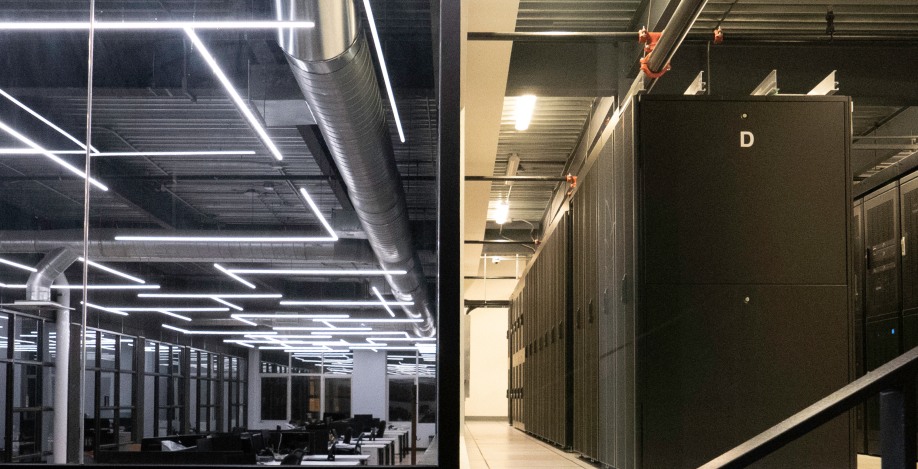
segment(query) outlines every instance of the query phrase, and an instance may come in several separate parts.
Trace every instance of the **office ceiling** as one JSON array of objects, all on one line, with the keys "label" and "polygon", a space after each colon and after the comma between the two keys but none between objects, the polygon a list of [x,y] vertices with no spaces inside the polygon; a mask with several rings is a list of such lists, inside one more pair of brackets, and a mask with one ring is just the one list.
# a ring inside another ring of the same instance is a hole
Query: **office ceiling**
[{"label": "office ceiling", "polygon": [[[303,135],[315,123],[272,33],[264,30],[199,31],[199,35],[266,129],[285,159],[275,161],[181,30],[142,32],[99,31],[96,38],[93,95],[92,144],[102,152],[247,151],[255,154],[176,156],[110,156],[93,158],[93,176],[110,186],[109,192],[91,191],[90,238],[95,240],[127,230],[173,234],[194,230],[323,235],[325,230],[297,190],[304,188],[344,241],[279,247],[277,252],[298,252],[297,257],[278,255],[275,262],[223,259],[229,268],[379,269],[338,176],[324,166],[330,158],[312,153]],[[405,190],[413,235],[431,291],[435,293],[437,193],[437,102],[435,93],[432,16],[429,0],[372,0],[372,4],[405,136],[402,143],[377,69],[396,160]],[[86,138],[86,32],[0,31],[0,88],[81,141]],[[5,221],[0,237],[0,256],[29,266],[39,263],[41,254],[4,250],[1,240],[35,235],[77,237],[83,225],[83,180],[40,154],[4,154],[0,156],[0,205]],[[287,299],[377,300],[370,286],[376,286],[391,300],[385,280],[381,276],[303,275],[245,276],[259,287],[253,291],[216,270],[212,260],[138,257],[132,261],[101,255],[96,260],[160,286],[163,293],[281,293]],[[97,21],[230,20],[270,19],[273,2],[249,0],[219,1],[198,0],[118,1],[97,0]],[[0,21],[87,21],[89,1],[20,2],[0,0]],[[48,150],[77,150],[81,148],[6,99],[0,98],[0,119]],[[226,312],[197,313],[192,323],[151,313],[164,323],[189,328],[243,326]],[[93,291],[90,302],[105,306],[154,305],[131,292]],[[239,299],[246,313],[310,313],[306,307],[281,307],[276,300]],[[380,306],[345,310],[327,307],[316,312],[342,312],[365,318],[390,317]],[[24,284],[29,273],[0,265],[0,283]],[[221,306],[206,300],[173,300],[169,306]],[[118,282],[119,278],[91,269],[90,282]],[[2,132],[0,148],[22,148],[22,143]],[[79,283],[82,267],[78,262],[66,272],[72,283]],[[4,302],[23,297],[21,289],[0,290]],[[83,156],[63,153],[61,158],[80,168]],[[411,330],[403,324],[378,324],[374,329]],[[272,320],[259,318],[252,321],[271,327]],[[361,24],[371,38],[366,20]],[[356,2],[363,19],[362,2]]]}]

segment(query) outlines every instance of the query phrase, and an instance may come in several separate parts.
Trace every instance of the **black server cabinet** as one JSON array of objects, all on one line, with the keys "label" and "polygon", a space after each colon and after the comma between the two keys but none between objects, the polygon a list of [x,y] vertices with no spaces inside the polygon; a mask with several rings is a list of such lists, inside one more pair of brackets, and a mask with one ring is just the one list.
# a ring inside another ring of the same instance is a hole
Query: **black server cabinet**
[{"label": "black server cabinet", "polygon": [[572,447],[573,419],[573,377],[571,373],[573,347],[571,317],[570,244],[568,215],[564,215],[548,236],[526,270],[510,299],[509,313],[511,344],[511,361],[510,384],[512,424],[518,428],[562,447]]},{"label": "black server cabinet", "polygon": [[[512,388],[521,387],[516,427],[562,445],[554,435],[570,438],[574,452],[616,468],[686,468],[699,466],[844,386],[858,373],[871,369],[871,343],[891,345],[889,340],[871,340],[871,334],[894,334],[867,306],[856,310],[851,305],[871,292],[849,288],[855,284],[872,285],[870,264],[861,265],[856,278],[854,260],[872,247],[869,200],[852,212],[849,163],[850,100],[843,97],[759,97],[740,100],[642,95],[626,105],[617,122],[603,133],[593,157],[587,160],[564,220],[571,228],[549,234],[511,299],[512,327],[524,356],[512,361]],[[854,463],[856,412],[837,418],[758,463],[753,467],[852,467]],[[566,316],[564,349],[551,352],[553,321],[563,302]],[[567,264],[549,261],[563,238],[568,250]],[[560,284],[543,266],[551,264],[568,279],[565,289],[551,287]],[[567,433],[545,419],[569,420]],[[851,237],[849,228],[866,219],[866,228]],[[865,347],[865,359],[855,363],[857,343]],[[549,395],[565,389],[565,407]],[[863,427],[869,430],[869,412],[862,412]],[[854,311],[869,319],[855,323]]]},{"label": "black server cabinet", "polygon": [[[848,383],[854,374],[851,348],[854,325],[848,286],[852,278],[848,229],[852,222],[849,167],[849,100],[845,98],[753,98],[741,101],[644,95],[627,106],[614,128],[605,133],[599,155],[593,160],[572,199],[574,306],[574,450],[613,467],[669,468],[696,467],[810,405]],[[852,416],[844,415],[761,461],[756,467],[850,467],[853,463]]]},{"label": "black server cabinet", "polygon": [[[865,363],[864,359],[866,338],[865,323],[864,282],[866,267],[866,253],[864,245],[863,208],[863,200],[856,200],[854,204],[851,233],[852,243],[852,258],[854,274],[852,286],[853,304],[852,308],[854,317],[854,348],[855,378],[859,378],[865,375]],[[867,446],[865,428],[865,405],[861,404],[856,409],[856,424],[855,451],[860,454],[865,454]]]},{"label": "black server cabinet", "polygon": [[[865,371],[872,371],[897,356],[901,353],[902,321],[901,315],[899,193],[898,182],[894,182],[865,197],[863,202],[864,222],[864,238],[866,259],[865,282]],[[867,454],[880,455],[879,400],[875,397],[866,402],[866,422]]]}]

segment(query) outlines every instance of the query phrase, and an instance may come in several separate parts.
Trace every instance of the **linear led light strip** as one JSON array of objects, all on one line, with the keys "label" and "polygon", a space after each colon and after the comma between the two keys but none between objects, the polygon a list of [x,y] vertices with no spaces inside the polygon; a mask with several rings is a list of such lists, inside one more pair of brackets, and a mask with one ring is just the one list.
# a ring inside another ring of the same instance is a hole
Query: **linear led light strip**
[{"label": "linear led light strip", "polygon": [[165,324],[163,324],[162,327],[178,331],[190,335],[267,335],[278,334],[275,332],[247,331],[227,331],[205,330],[188,330]]},{"label": "linear led light strip", "polygon": [[329,234],[329,237],[336,242],[339,238],[338,237],[325,218],[321,213],[318,207],[305,189],[301,187],[299,191],[306,201],[308,205],[313,212],[319,219],[323,226]]},{"label": "linear led light strip", "polygon": [[77,259],[101,270],[120,276],[127,279],[141,284],[145,284],[144,280],[138,278],[119,271],[103,265],[90,260],[86,261],[82,256]]},{"label": "linear led light strip", "polygon": [[[70,134],[49,120],[44,117],[1,89],[0,90],[0,95],[5,97],[16,105],[55,130],[78,145],[79,147],[83,149],[80,153],[78,150],[77,154],[85,154],[86,150],[86,145]],[[97,148],[91,147],[92,152],[98,152]]]},{"label": "linear led light strip", "polygon": [[[133,289],[159,289],[160,285],[90,285],[86,288],[97,290],[120,290],[124,289],[126,290]],[[65,286],[61,285],[52,285],[50,289],[63,290],[79,290],[83,289],[83,285],[69,285]],[[6,284],[0,283],[0,287],[16,289],[26,289],[26,284]]]},{"label": "linear led light strip", "polygon": [[224,87],[237,107],[258,135],[262,142],[277,160],[282,160],[283,156],[278,149],[258,120],[240,96],[208,50],[201,41],[192,28],[186,27],[184,30],[202,56]]},{"label": "linear led light strip", "polygon": [[[90,303],[85,303],[86,306],[90,308],[96,309],[110,313],[119,315],[124,316],[128,316],[128,313],[112,308],[105,307],[97,305]],[[81,300],[81,304],[85,304],[82,302]]]},{"label": "linear led light strip", "polygon": [[415,303],[411,301],[378,302],[376,301],[310,301],[286,300],[278,302],[280,305],[291,306],[368,306],[391,305],[395,306],[412,305]]},{"label": "linear led light strip", "polygon": [[376,275],[403,275],[407,272],[403,270],[351,270],[319,269],[227,269],[227,272],[238,274],[265,274],[288,275],[300,275],[345,276]]},{"label": "linear led light strip", "polygon": [[281,298],[283,294],[232,294],[214,293],[192,294],[158,293],[140,293],[137,297],[150,298],[204,298],[209,299],[213,298],[230,299],[262,299]]},{"label": "linear led light strip", "polygon": [[[338,315],[317,315],[303,314],[305,315],[293,314],[278,315],[276,314],[232,314],[231,317],[236,320],[252,326],[257,326],[258,324],[244,318],[307,318],[311,319],[318,318],[326,318],[330,317],[345,318],[350,317],[346,314]],[[330,328],[312,328],[316,330],[327,330]],[[368,330],[371,328],[363,328]],[[275,330],[279,330],[276,327]]]},{"label": "linear led light strip", "polygon": [[[256,287],[255,285],[245,280],[231,272],[219,264],[214,262],[214,267],[232,278],[254,290]],[[116,241],[118,238],[116,236]]]},{"label": "linear led light strip", "polygon": [[323,332],[312,332],[313,335],[323,334],[342,335],[354,336],[367,335],[405,335],[406,338],[410,338],[407,332],[403,331],[342,331],[340,332],[336,329]]},{"label": "linear led light strip", "polygon": [[[147,151],[125,152],[100,152],[93,150],[92,155],[99,157],[117,157],[140,156],[209,156],[240,155],[256,155],[255,151],[249,150],[229,151],[225,150],[213,151]],[[41,154],[39,150],[22,148],[0,148],[0,154],[24,155],[33,154]],[[46,150],[50,153],[55,154],[68,154],[83,155],[87,152],[84,150]]]},{"label": "linear led light strip", "polygon": [[423,319],[376,319],[348,318],[346,319],[313,319],[314,322],[345,322],[368,323],[418,323],[423,322]]},{"label": "linear led light strip", "polygon": [[[82,171],[63,160],[59,157],[45,150],[40,146],[4,123],[0,121],[0,129],[1,129],[18,140],[54,161],[68,170],[84,179],[87,178],[86,174]],[[108,191],[108,187],[93,178],[89,178],[90,183],[91,183],[103,191]]]},{"label": "linear led light strip", "polygon": [[386,301],[381,294],[378,289],[374,286],[373,285],[372,290],[375,295],[380,301],[380,302],[384,307],[391,317],[395,317],[395,313],[392,310],[386,303]]},{"label": "linear led light strip", "polygon": [[369,331],[373,329],[369,327],[346,327],[338,328],[316,327],[274,327],[273,330],[278,331]]},{"label": "linear led light strip", "polygon": [[[141,21],[113,22],[97,21],[92,23],[95,29],[102,30],[157,30],[193,28],[198,29],[263,29],[286,28],[315,28],[315,23],[311,21]],[[0,30],[90,30],[90,22],[0,22]]]},{"label": "linear led light strip", "polygon": [[225,305],[238,311],[243,311],[242,307],[235,304],[222,299],[218,297],[211,297],[211,299],[217,302]]},{"label": "linear led light strip", "polygon": [[406,139],[402,127],[396,104],[385,61],[372,10],[369,0],[363,0],[364,5],[373,38],[378,59],[382,72],[386,88],[401,142],[404,143]]},{"label": "linear led light strip", "polygon": [[37,269],[36,269],[32,267],[21,264],[15,262],[0,258],[0,263],[6,264],[20,269],[25,270],[32,272],[37,272]]}]

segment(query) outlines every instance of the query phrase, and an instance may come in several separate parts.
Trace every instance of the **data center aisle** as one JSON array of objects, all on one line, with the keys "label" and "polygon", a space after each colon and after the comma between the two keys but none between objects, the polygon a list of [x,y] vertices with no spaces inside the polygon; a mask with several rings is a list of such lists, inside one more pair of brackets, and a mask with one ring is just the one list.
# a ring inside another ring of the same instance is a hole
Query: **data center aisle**
[{"label": "data center aisle", "polygon": [[504,422],[490,421],[466,421],[465,441],[469,459],[470,469],[535,468],[593,468],[598,467],[577,458],[574,454],[566,453],[548,444],[531,437],[511,427]]}]

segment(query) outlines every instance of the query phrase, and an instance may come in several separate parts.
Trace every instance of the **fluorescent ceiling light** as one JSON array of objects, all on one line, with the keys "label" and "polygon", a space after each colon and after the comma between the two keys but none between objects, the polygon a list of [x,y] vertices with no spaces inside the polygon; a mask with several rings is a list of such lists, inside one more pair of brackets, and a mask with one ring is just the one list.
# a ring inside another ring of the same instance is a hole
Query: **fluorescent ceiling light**
[{"label": "fluorescent ceiling light", "polygon": [[296,318],[299,319],[312,319],[319,322],[330,320],[341,320],[349,318],[349,314],[280,314],[258,313],[248,313],[244,314],[236,314],[236,316],[250,318],[267,318],[290,319]]},{"label": "fluorescent ceiling light", "polygon": [[120,307],[114,308],[123,311],[145,312],[153,311],[187,312],[225,312],[230,310],[226,307],[165,307],[161,306],[159,307]]},{"label": "fluorescent ceiling light", "polygon": [[277,333],[275,332],[245,331],[227,331],[205,330],[189,330],[183,329],[169,325],[163,323],[162,327],[182,332],[191,335],[239,335],[243,334],[260,335],[272,335]]},{"label": "fluorescent ceiling light", "polygon": [[322,320],[316,319],[312,320],[315,322],[345,322],[368,323],[418,323],[423,322],[423,319],[367,319],[350,318],[346,319],[326,319]]},{"label": "fluorescent ceiling light", "polygon": [[[124,22],[102,21],[95,21],[93,27],[99,30],[157,30],[193,28],[198,29],[263,29],[286,28],[313,28],[316,23],[309,21],[130,21]],[[0,30],[90,30],[90,22],[0,22]]]},{"label": "fluorescent ceiling light", "polygon": [[251,150],[225,151],[146,151],[124,152],[101,152],[93,153],[93,156],[110,157],[150,156],[212,156],[235,155],[254,155],[257,153]]},{"label": "fluorescent ceiling light", "polygon": [[339,332],[335,329],[321,332],[313,332],[312,334],[321,334],[344,335],[403,335],[408,336],[407,332],[401,331],[343,331]]},{"label": "fluorescent ceiling light", "polygon": [[509,211],[509,207],[508,202],[503,201],[499,201],[497,206],[495,209],[494,221],[498,224],[502,225],[507,222]]},{"label": "fluorescent ceiling light", "polygon": [[404,143],[406,139],[402,127],[396,104],[385,61],[374,18],[369,0],[363,0],[364,5],[374,42],[378,60],[381,68],[387,92],[401,142]]},{"label": "fluorescent ceiling light", "polygon": [[[99,152],[94,150],[91,155],[102,157],[120,157],[143,156],[211,156],[234,155],[253,155],[257,152],[250,150],[228,151],[147,151],[125,152]],[[41,154],[42,152],[29,148],[0,148],[0,154],[12,154],[16,155]],[[87,152],[84,150],[47,150],[47,152],[58,155],[63,154],[70,154],[83,155]]]},{"label": "fluorescent ceiling light", "polygon": [[79,261],[84,262],[92,266],[97,268],[122,277],[141,284],[145,284],[144,280],[138,278],[119,271],[92,261],[86,261],[82,256],[78,258]]},{"label": "fluorescent ceiling light", "polygon": [[354,331],[369,331],[373,329],[369,327],[344,327],[340,328],[314,327],[274,327],[273,330],[278,331],[327,331],[331,330]]},{"label": "fluorescent ceiling light", "polygon": [[311,197],[305,189],[301,187],[299,190],[302,195],[313,212],[320,221],[333,240],[336,241],[339,239],[335,232],[322,214],[317,206]]},{"label": "fluorescent ceiling light", "polygon": [[[257,287],[255,285],[249,282],[234,274],[220,265],[221,264],[214,263],[214,267],[234,279],[247,286],[252,289],[254,289]],[[118,238],[116,236],[116,241]]]},{"label": "fluorescent ceiling light", "polygon": [[185,27],[185,31],[188,36],[224,87],[239,110],[259,137],[262,142],[277,160],[282,160],[283,156],[253,113],[242,99],[232,84],[223,72],[213,57],[196,34],[192,28]]},{"label": "fluorescent ceiling light", "polygon": [[[86,289],[95,290],[110,290],[133,289],[159,289],[160,285],[89,285]],[[79,290],[83,289],[83,285],[69,285],[65,286],[61,285],[52,285],[50,289],[65,290]],[[26,289],[26,284],[4,284],[0,283],[0,286],[8,288],[19,289]]]},{"label": "fluorescent ceiling light", "polygon": [[211,297],[211,299],[225,305],[238,311],[243,311],[243,308],[230,302],[224,300],[218,297]]},{"label": "fluorescent ceiling light", "polygon": [[219,237],[173,236],[117,236],[113,239],[117,241],[143,241],[166,242],[253,242],[270,243],[285,242],[289,243],[296,242],[327,242],[335,240],[328,237]]},{"label": "fluorescent ceiling light", "polygon": [[15,262],[0,258],[0,263],[6,264],[20,269],[25,270],[32,272],[37,272],[37,269],[36,269],[32,267],[21,264]]},{"label": "fluorescent ceiling light", "polygon": [[188,317],[174,313],[170,311],[164,310],[157,310],[159,313],[173,317],[184,320],[190,322],[192,321],[192,319]]},{"label": "fluorescent ceiling light", "polygon": [[238,344],[236,345],[241,345],[245,347],[252,348],[254,349],[255,347],[256,346],[252,345],[239,341],[229,341]]},{"label": "fluorescent ceiling light", "polygon": [[238,317],[238,315],[234,314],[230,316],[233,319],[244,323],[248,325],[255,326],[259,325],[258,324],[254,322]]},{"label": "fluorescent ceiling light", "polygon": [[374,287],[373,285],[372,290],[386,310],[390,315],[391,317],[395,317],[395,314],[389,307],[386,303],[386,301],[378,290],[375,286]]},{"label": "fluorescent ceiling light", "polygon": [[292,306],[369,306],[392,305],[398,306],[407,305],[412,305],[415,303],[411,301],[378,302],[376,301],[309,301],[289,300],[279,301],[279,305]]},{"label": "fluorescent ceiling light", "polygon": [[158,293],[140,293],[137,297],[150,298],[201,298],[246,299],[258,299],[281,298],[283,294],[231,294],[215,293],[193,294]]},{"label": "fluorescent ceiling light", "polygon": [[[86,145],[82,143],[82,142],[35,111],[19,101],[0,88],[0,94],[39,120],[78,145],[84,151],[76,151],[76,154],[86,154]],[[98,152],[94,147],[90,148],[94,152]],[[33,150],[38,151],[34,147]]]},{"label": "fluorescent ceiling light", "polygon": [[[68,170],[84,179],[87,177],[85,173],[57,156],[45,150],[37,144],[13,129],[4,123],[0,121],[0,130],[4,131],[18,140],[54,161]],[[108,191],[108,188],[100,182],[92,178],[88,178],[91,183],[103,191]]]},{"label": "fluorescent ceiling light", "polygon": [[[112,308],[108,308],[90,303],[84,303],[89,308],[97,309],[106,312],[123,316],[128,316],[128,313]],[[84,304],[82,301],[79,303]]]},{"label": "fluorescent ceiling light", "polygon": [[378,275],[403,275],[407,272],[403,270],[346,270],[324,269],[227,269],[228,272],[239,274],[266,274],[289,275],[308,275],[341,276]]},{"label": "fluorescent ceiling light", "polygon": [[533,95],[525,95],[520,97],[516,98],[515,119],[516,120],[515,129],[519,131],[527,130],[530,124],[537,97]]},{"label": "fluorescent ceiling light", "polygon": [[368,341],[386,340],[387,341],[433,341],[438,340],[435,338],[414,338],[410,337],[406,338],[396,337],[387,337],[381,338],[369,337],[365,339]]},{"label": "fluorescent ceiling light", "polygon": [[[324,331],[318,332],[314,332],[311,334],[280,334],[274,337],[288,339],[310,339],[329,338],[333,335],[343,335],[341,334],[336,334],[333,332],[338,330],[337,329],[331,330],[325,329]],[[362,334],[373,334],[373,332],[362,332]]]}]

